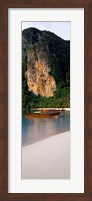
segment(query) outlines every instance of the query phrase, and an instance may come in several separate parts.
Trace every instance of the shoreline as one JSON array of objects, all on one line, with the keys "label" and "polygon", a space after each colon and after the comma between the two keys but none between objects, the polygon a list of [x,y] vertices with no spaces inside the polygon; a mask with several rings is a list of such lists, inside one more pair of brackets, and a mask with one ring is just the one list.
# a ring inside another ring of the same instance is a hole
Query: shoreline
[{"label": "shoreline", "polygon": [[70,131],[62,133],[50,137],[30,145],[28,145],[24,147],[22,147],[22,179],[69,179],[70,177]]},{"label": "shoreline", "polygon": [[46,110],[59,110],[70,111],[70,108],[33,108],[30,110],[43,110],[41,109]]}]

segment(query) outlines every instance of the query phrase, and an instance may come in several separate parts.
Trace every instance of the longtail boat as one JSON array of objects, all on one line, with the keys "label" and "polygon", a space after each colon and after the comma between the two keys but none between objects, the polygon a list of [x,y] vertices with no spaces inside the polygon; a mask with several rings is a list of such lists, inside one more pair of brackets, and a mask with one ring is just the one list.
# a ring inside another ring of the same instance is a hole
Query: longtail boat
[{"label": "longtail boat", "polygon": [[55,111],[57,112],[49,113],[38,113],[26,114],[25,117],[30,119],[31,118],[47,118],[52,117],[61,116],[61,112],[59,111]]},{"label": "longtail boat", "polygon": [[59,112],[60,112],[60,110],[50,109],[42,109],[42,112],[47,112],[45,113],[50,112],[54,112],[52,113],[56,112],[54,113]]}]

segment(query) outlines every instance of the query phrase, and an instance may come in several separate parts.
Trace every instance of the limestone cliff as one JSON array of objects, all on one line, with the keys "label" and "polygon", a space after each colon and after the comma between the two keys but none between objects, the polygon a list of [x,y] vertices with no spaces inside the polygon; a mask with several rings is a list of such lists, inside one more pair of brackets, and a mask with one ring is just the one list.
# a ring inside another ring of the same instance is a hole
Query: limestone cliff
[{"label": "limestone cliff", "polygon": [[29,91],[31,91],[36,95],[41,95],[43,97],[47,97],[45,98],[52,97],[54,92],[55,90],[56,92],[56,84],[54,78],[50,75],[49,74],[49,73],[51,70],[49,66],[47,65],[45,57],[40,57],[42,56],[40,51],[40,49],[38,54],[34,49],[33,44],[31,48],[30,46],[30,49],[27,54],[27,68],[26,75],[28,87]]},{"label": "limestone cliff", "polygon": [[66,41],[61,38],[57,36],[53,33],[48,31],[41,31],[35,28],[29,28],[22,31],[22,37],[22,78],[23,106],[23,111],[30,112],[30,108],[33,107],[69,107],[70,101],[70,41]]}]

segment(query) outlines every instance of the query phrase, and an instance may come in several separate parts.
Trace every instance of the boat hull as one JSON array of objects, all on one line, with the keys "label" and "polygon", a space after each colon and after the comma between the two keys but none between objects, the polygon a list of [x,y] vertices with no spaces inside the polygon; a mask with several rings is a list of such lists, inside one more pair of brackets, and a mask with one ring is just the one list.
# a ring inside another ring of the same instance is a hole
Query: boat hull
[{"label": "boat hull", "polygon": [[38,113],[33,114],[25,115],[25,117],[30,119],[31,118],[47,118],[54,117],[61,116],[61,112],[55,112],[57,113],[45,114],[47,113],[43,114],[45,113],[41,114],[42,113],[36,114]]}]

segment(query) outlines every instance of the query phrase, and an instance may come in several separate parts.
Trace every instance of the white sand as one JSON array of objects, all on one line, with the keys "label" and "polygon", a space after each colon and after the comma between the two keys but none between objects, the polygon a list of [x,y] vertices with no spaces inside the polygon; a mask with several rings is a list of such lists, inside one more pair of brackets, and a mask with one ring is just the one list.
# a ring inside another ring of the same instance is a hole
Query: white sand
[{"label": "white sand", "polygon": [[70,111],[70,108],[34,108],[30,110],[43,110],[41,109],[48,110],[60,110],[64,109],[66,111]]},{"label": "white sand", "polygon": [[41,141],[28,146],[22,148],[22,179],[69,179],[70,177],[70,132],[65,132],[51,137]]}]

